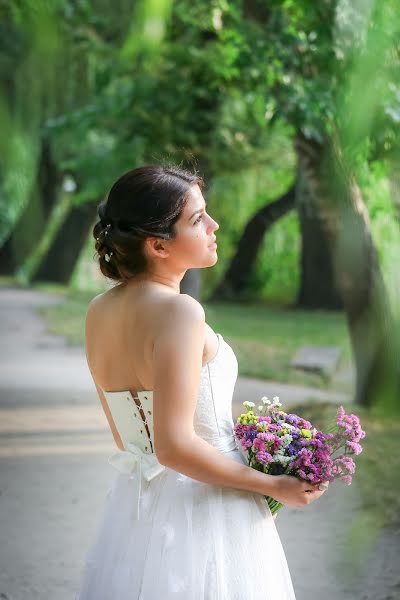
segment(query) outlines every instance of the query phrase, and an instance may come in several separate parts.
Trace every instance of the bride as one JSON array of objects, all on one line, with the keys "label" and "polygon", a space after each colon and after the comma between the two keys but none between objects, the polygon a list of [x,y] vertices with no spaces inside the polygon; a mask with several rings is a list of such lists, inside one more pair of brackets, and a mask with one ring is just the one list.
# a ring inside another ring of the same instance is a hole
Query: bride
[{"label": "bride", "polygon": [[118,449],[108,458],[115,471],[92,546],[87,553],[77,600],[290,600],[295,596],[285,556],[272,516],[262,496],[269,495],[290,507],[302,507],[320,497],[325,492],[290,475],[268,476],[245,465],[232,435],[232,396],[238,372],[237,358],[228,343],[206,323],[203,306],[189,295],[180,294],[180,283],[187,269],[212,267],[217,261],[216,231],[220,228],[207,211],[201,177],[175,167],[148,165],[130,171],[115,181],[106,200],[99,205],[99,220],[93,229],[101,272],[116,285],[91,300],[86,317],[86,357],[100,399]]}]

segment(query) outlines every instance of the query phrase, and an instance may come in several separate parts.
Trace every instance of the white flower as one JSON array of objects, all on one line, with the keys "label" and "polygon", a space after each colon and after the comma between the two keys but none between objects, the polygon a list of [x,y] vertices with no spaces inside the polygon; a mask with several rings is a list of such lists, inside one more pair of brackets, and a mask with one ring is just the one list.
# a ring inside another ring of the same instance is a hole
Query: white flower
[{"label": "white flower", "polygon": [[276,407],[281,407],[282,405],[279,400],[279,398],[280,397],[277,396],[273,397],[273,401],[272,405]]},{"label": "white flower", "polygon": [[283,446],[285,447],[290,444],[293,440],[293,437],[289,434],[284,434],[281,438]]},{"label": "white flower", "polygon": [[258,408],[259,411],[261,411],[265,408],[264,407],[263,405],[259,405]]},{"label": "white flower", "polygon": [[282,454],[279,451],[275,453],[273,457],[274,462],[278,462],[285,466],[290,462],[291,458]]},{"label": "white flower", "polygon": [[255,406],[255,403],[247,401],[246,401],[242,403],[244,404],[243,405],[248,407],[252,407],[251,408]]}]

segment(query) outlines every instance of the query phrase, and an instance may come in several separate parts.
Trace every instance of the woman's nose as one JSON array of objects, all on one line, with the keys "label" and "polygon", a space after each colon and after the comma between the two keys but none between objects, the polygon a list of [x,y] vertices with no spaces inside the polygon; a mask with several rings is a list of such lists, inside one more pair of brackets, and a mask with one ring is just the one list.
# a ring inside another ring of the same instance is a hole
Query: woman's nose
[{"label": "woman's nose", "polygon": [[214,231],[218,230],[219,228],[219,224],[214,220],[212,220],[213,230]]}]

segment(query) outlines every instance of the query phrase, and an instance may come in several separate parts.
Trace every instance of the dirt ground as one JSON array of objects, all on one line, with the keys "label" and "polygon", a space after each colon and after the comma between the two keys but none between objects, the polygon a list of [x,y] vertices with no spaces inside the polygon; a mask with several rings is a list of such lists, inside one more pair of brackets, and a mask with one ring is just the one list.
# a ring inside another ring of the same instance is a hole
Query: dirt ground
[{"label": "dirt ground", "polygon": [[[58,296],[37,291],[2,288],[0,294],[0,525],[2,543],[0,549],[0,600],[74,600],[78,587],[85,554],[94,535],[107,490],[115,471],[106,461],[114,446],[86,363],[83,349],[68,346],[63,338],[49,334],[36,312],[38,306],[64,300]],[[399,531],[382,531],[358,541],[357,531],[364,526],[359,517],[360,498],[356,486],[333,485],[321,500],[304,509],[284,509],[278,516],[277,525],[286,554],[298,600],[308,600],[310,595],[325,600],[400,600]],[[239,377],[234,393],[233,416],[237,415],[244,399],[279,394],[289,404],[310,396],[326,400],[326,392]],[[346,401],[339,395],[331,395],[330,400],[338,402]]]}]

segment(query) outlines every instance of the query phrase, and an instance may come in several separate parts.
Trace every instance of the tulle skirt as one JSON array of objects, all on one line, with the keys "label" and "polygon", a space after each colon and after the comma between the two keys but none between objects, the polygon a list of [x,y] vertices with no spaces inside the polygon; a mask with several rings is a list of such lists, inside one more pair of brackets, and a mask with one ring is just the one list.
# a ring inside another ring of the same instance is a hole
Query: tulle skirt
[{"label": "tulle skirt", "polygon": [[[143,480],[140,501],[140,520],[135,520],[133,494],[134,483],[128,474],[117,473],[107,494],[96,537],[86,557],[79,592],[75,600],[294,600],[295,596],[287,563],[275,523],[262,495],[245,491],[202,483],[166,467],[163,472],[149,482]],[[243,463],[239,450],[228,451],[226,456]]]}]

